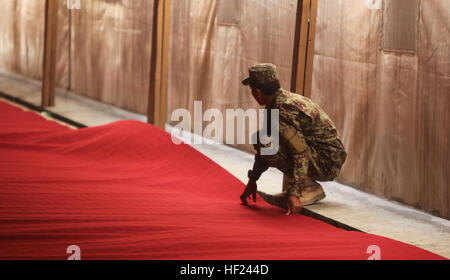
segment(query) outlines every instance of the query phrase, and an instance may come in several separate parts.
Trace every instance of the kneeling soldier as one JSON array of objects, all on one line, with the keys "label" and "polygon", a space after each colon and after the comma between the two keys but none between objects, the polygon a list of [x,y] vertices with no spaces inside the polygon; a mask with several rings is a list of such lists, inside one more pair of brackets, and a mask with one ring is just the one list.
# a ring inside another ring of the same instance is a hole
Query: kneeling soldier
[{"label": "kneeling soldier", "polygon": [[241,201],[246,205],[251,196],[256,201],[257,183],[262,173],[270,167],[275,167],[284,173],[289,179],[283,186],[283,193],[273,196],[258,192],[266,202],[288,209],[286,215],[297,213],[301,210],[302,206],[312,204],[326,197],[321,186],[315,181],[332,181],[338,176],[347,154],[341,141],[339,133],[329,116],[316,104],[309,99],[298,94],[282,89],[278,79],[276,66],[272,64],[257,64],[249,68],[249,77],[242,81],[243,85],[250,86],[252,95],[260,105],[265,105],[267,109],[279,109],[279,132],[280,140],[278,152],[274,155],[265,155],[260,152],[262,145],[259,141],[255,146],[256,153],[253,169],[248,172],[249,181],[241,197]]}]

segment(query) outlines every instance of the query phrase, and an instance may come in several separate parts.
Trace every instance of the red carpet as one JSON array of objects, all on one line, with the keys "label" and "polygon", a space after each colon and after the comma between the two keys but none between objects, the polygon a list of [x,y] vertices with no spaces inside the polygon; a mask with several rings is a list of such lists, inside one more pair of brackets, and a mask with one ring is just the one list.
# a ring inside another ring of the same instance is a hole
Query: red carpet
[{"label": "red carpet", "polygon": [[148,124],[132,121],[122,121],[103,126],[73,130],[0,101],[0,259],[67,259],[66,248],[73,244],[80,246],[82,259],[368,259],[367,249],[371,244],[381,247],[381,259],[444,259],[437,255],[413,246],[378,236],[342,230],[305,216],[285,217],[282,210],[266,204],[260,200],[254,208],[240,206],[239,196],[244,187],[242,183],[222,168],[187,145],[173,145],[169,134]]}]

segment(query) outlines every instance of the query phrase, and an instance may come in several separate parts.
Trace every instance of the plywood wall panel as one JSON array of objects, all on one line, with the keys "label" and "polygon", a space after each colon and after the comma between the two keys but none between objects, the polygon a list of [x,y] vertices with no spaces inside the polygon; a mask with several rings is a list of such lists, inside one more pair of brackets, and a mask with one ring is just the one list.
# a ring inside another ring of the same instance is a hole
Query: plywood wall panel
[{"label": "plywood wall panel", "polygon": [[320,104],[334,121],[341,133],[346,148],[349,154],[347,158],[346,166],[352,166],[342,170],[341,178],[345,178],[345,183],[358,187],[365,184],[367,177],[367,164],[368,160],[367,147],[370,143],[367,124],[368,110],[368,93],[370,77],[376,77],[372,61],[377,58],[369,51],[373,50],[373,44],[377,42],[377,38],[371,35],[379,28],[373,22],[372,18],[376,19],[374,13],[366,7],[363,1],[319,1],[313,80],[312,99]]},{"label": "plywood wall panel", "polygon": [[450,218],[449,175],[449,166],[447,160],[450,156],[448,141],[450,134],[450,114],[448,108],[450,104],[450,34],[448,21],[450,20],[450,2],[443,0],[422,0],[419,22],[419,37],[417,54],[384,51],[379,48],[381,10],[371,10],[365,5],[365,1],[350,0],[346,1],[319,1],[318,25],[312,99],[320,103],[336,122],[342,133],[344,144],[348,151],[349,156],[344,166],[339,180],[363,190],[411,205],[439,216]]},{"label": "plywood wall panel", "polygon": [[0,4],[2,11],[2,15],[0,18],[0,67],[3,71],[18,74],[35,79],[42,79],[43,48],[44,44],[45,1],[13,0],[0,0]]},{"label": "plywood wall panel", "polygon": [[82,9],[72,11],[71,40],[71,89],[75,92],[94,99],[139,113],[146,114],[149,88],[151,44],[152,34],[153,1],[135,1],[131,0],[115,1],[97,0],[95,1],[82,1]]}]

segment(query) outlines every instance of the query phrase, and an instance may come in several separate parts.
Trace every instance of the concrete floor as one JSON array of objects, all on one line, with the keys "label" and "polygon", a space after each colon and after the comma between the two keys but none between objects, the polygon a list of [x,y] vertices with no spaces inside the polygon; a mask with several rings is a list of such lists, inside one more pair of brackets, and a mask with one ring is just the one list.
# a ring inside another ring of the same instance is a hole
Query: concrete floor
[{"label": "concrete floor", "polygon": [[[375,196],[335,182],[323,182],[323,186],[327,195],[326,199],[316,205],[306,206],[310,210],[365,232],[387,237],[417,246],[446,257],[450,259],[450,221],[433,216],[404,205]],[[50,111],[64,116],[87,126],[101,125],[120,120],[127,119],[146,121],[146,116],[133,113],[97,102],[63,90],[58,89],[56,93],[55,107],[46,108]],[[209,144],[193,145],[193,147],[213,160],[246,184],[246,173],[253,165],[253,155],[221,144]],[[0,91],[10,96],[16,97],[38,106],[40,105],[40,82],[5,73],[0,73]],[[278,170],[270,169],[261,177],[258,183],[259,189],[269,193],[276,193],[281,191],[282,174]],[[200,137],[195,135],[188,134],[184,137]],[[166,130],[170,131],[171,127],[167,125]]]}]

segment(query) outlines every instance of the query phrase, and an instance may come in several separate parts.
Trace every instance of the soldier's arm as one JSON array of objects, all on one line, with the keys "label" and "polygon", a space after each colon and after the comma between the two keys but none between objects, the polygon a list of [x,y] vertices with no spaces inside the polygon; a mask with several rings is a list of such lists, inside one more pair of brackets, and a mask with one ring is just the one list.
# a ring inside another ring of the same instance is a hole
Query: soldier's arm
[{"label": "soldier's arm", "polygon": [[255,159],[252,170],[249,172],[248,177],[256,182],[257,181],[258,181],[260,177],[269,167],[265,160],[258,154],[256,154],[255,157]]},{"label": "soldier's arm", "polygon": [[260,177],[262,173],[268,169],[268,166],[264,159],[258,154],[255,157],[255,161],[252,170],[249,170],[248,174],[249,180],[244,191],[241,195],[240,198],[243,204],[247,204],[247,200],[253,198],[253,201],[257,202],[256,201],[257,184],[256,183],[257,181]]},{"label": "soldier's arm", "polygon": [[255,144],[255,149],[257,150],[257,154],[255,155],[255,159],[253,167],[248,173],[249,180],[244,191],[240,197],[242,203],[247,204],[247,200],[252,197],[254,202],[256,199],[257,185],[256,183],[259,179],[263,172],[265,172],[269,167],[267,163],[260,155],[260,148],[259,144]]}]

